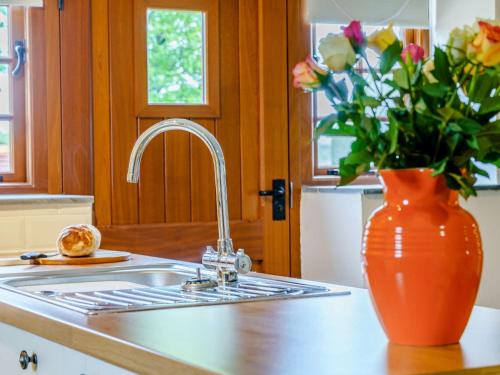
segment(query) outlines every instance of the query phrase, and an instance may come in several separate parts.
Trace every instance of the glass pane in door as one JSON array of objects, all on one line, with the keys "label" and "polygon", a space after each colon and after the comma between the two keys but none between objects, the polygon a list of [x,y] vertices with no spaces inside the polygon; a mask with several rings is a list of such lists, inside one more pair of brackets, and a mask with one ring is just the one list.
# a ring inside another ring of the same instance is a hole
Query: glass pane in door
[{"label": "glass pane in door", "polygon": [[206,104],[205,85],[205,36],[204,13],[200,11],[185,11],[166,9],[147,9],[147,62],[148,100],[149,104]]}]

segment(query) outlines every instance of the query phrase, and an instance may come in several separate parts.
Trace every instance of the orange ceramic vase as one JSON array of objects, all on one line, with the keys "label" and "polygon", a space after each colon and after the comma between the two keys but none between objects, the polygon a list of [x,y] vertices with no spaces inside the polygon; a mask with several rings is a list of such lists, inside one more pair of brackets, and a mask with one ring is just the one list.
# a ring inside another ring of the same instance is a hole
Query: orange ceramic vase
[{"label": "orange ceramic vase", "polygon": [[443,176],[433,177],[430,169],[381,170],[384,189],[385,205],[373,213],[367,224],[363,241],[363,264],[372,300],[381,323],[390,341],[397,344],[412,345],[444,345],[457,343],[462,335],[474,304],[479,285],[482,266],[482,249],[478,225],[472,215],[459,206],[457,192],[447,188]]}]

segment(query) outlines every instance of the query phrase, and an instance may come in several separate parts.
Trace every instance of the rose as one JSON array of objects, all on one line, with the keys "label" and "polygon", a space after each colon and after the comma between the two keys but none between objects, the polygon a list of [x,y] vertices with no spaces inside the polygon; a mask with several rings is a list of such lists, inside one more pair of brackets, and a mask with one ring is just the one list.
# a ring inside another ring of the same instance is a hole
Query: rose
[{"label": "rose", "polygon": [[476,54],[476,59],[485,66],[490,67],[500,64],[500,26],[491,22],[483,21],[478,21],[479,29],[479,33],[473,41],[472,46]]},{"label": "rose", "polygon": [[328,72],[319,66],[314,59],[309,55],[306,60],[297,64],[294,68],[293,71],[294,80],[293,81],[294,86],[306,90],[312,90],[320,87],[324,78],[328,76]]},{"label": "rose", "polygon": [[409,64],[411,58],[411,62],[416,64],[417,63],[424,59],[425,52],[423,48],[413,43],[411,43],[406,47],[404,48],[401,54],[402,59],[405,63]]},{"label": "rose", "polygon": [[352,45],[355,50],[358,50],[363,47],[366,41],[362,30],[360,21],[355,20],[350,22],[348,26],[343,28],[343,33],[346,38],[348,38]]},{"label": "rose", "polygon": [[422,69],[422,72],[429,82],[430,83],[437,83],[438,81],[434,76],[432,72],[434,71],[435,67],[434,60],[430,59],[432,60],[428,60],[424,65]]},{"label": "rose", "polygon": [[474,39],[475,35],[473,28],[469,26],[465,26],[464,28],[454,28],[451,32],[447,44],[447,53],[450,59],[454,63],[458,63],[464,60],[466,56],[470,42]]},{"label": "rose", "polygon": [[322,57],[324,63],[333,71],[342,71],[353,65],[356,61],[356,57],[355,52],[348,38],[343,35],[328,34],[325,38],[321,39],[318,49]]},{"label": "rose", "polygon": [[368,45],[377,52],[381,53],[388,47],[394,43],[398,39],[392,28],[392,23],[388,27],[377,31],[371,34],[368,39]]}]

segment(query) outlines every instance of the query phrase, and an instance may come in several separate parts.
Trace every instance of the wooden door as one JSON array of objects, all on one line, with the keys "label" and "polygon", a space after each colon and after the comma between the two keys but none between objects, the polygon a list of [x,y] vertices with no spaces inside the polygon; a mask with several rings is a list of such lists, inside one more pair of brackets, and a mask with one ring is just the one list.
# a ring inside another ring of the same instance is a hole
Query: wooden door
[{"label": "wooden door", "polygon": [[[93,0],[92,5],[92,24],[94,135],[94,181],[96,222],[103,235],[103,248],[125,249],[144,254],[169,258],[199,261],[205,245],[215,245],[217,237],[215,191],[212,162],[208,151],[199,140],[185,133],[169,133],[159,137],[150,144],[142,160],[139,185],[128,184],[125,178],[131,149],[139,134],[165,117],[145,114],[137,109],[137,65],[142,57],[137,55],[134,39],[137,35],[134,11],[137,7],[133,0]],[[254,261],[254,269],[269,273],[290,275],[290,245],[289,210],[287,205],[286,220],[273,222],[271,198],[258,196],[258,190],[271,189],[272,179],[288,179],[287,48],[286,1],[248,0],[218,0],[217,4],[218,82],[219,108],[210,116],[204,117],[187,110],[176,117],[191,118],[212,132],[220,142],[226,157],[231,235],[236,248],[244,248]]]}]

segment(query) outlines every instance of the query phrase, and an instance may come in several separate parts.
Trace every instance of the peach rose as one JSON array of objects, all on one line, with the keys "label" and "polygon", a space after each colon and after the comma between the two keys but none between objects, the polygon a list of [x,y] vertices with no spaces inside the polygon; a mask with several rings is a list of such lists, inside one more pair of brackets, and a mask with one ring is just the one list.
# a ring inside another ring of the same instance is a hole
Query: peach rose
[{"label": "peach rose", "polygon": [[300,62],[294,67],[293,72],[294,79],[293,82],[294,86],[306,90],[312,90],[320,87],[322,81],[328,74],[328,72],[319,66],[314,59],[309,55],[306,60],[302,62]]},{"label": "peach rose", "polygon": [[495,66],[500,64],[500,26],[486,21],[478,21],[479,29],[479,33],[473,41],[472,46],[476,55],[476,59],[485,66],[490,67]]}]

